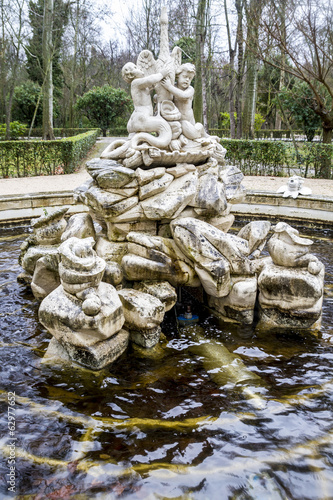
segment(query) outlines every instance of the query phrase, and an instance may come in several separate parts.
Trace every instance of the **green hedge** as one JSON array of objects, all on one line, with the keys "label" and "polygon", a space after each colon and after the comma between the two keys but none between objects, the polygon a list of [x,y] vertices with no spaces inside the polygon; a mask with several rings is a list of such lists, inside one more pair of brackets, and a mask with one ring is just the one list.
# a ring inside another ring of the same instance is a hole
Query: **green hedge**
[{"label": "green hedge", "polygon": [[34,140],[28,141],[24,140],[20,141],[4,141],[0,142],[0,175],[2,178],[11,177],[21,177],[43,175],[53,175],[59,173],[72,173],[87,153],[95,143],[100,129],[95,129],[85,133],[77,135],[73,137],[50,141]]},{"label": "green hedge", "polygon": [[[101,135],[101,130],[90,127],[91,128],[54,128],[53,130],[55,138],[56,137],[70,137],[85,133],[92,130],[98,130],[98,135]],[[42,127],[35,127],[37,128],[33,128],[31,133],[31,137],[42,137],[43,135],[43,131]],[[27,133],[23,136],[28,136],[28,130]]]},{"label": "green hedge", "polygon": [[[298,155],[293,144],[280,141],[266,141],[226,139],[222,139],[221,144],[227,150],[226,159],[228,163],[238,166],[245,175],[273,175],[275,176],[292,175],[296,173],[305,177],[321,177],[332,178],[332,167],[333,145],[318,143],[299,143]],[[327,168],[328,163],[328,172],[326,172]]]},{"label": "green hedge", "polygon": [[[263,130],[255,131],[255,139],[281,139],[285,138],[289,139],[291,138],[291,134],[290,130],[261,129]],[[230,137],[230,129],[210,129],[209,132],[211,135],[215,135],[221,137]],[[303,135],[304,137],[304,132],[300,130],[293,130],[294,135]]]},{"label": "green hedge", "polygon": [[126,137],[128,136],[128,132],[126,127],[117,127],[119,128],[115,128],[109,129],[107,135],[110,137]]}]

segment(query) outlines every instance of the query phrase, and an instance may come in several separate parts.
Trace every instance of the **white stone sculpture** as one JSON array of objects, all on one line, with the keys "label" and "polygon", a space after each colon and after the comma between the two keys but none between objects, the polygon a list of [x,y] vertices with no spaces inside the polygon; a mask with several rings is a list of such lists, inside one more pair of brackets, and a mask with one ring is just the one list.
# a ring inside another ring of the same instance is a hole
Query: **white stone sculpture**
[{"label": "white stone sculpture", "polygon": [[[237,235],[228,233],[235,218],[230,212],[233,203],[238,203],[244,199],[243,176],[238,167],[224,165],[225,150],[219,145],[219,138],[209,136],[202,125],[195,122],[192,107],[194,92],[191,82],[196,70],[193,65],[181,64],[181,53],[179,47],[169,53],[166,12],[164,8],[161,18],[161,45],[158,60],[148,51],[141,52],[136,65],[128,62],[123,69],[123,76],[130,85],[135,109],[128,123],[128,139],[116,141],[103,152],[102,157],[88,161],[87,166],[91,179],[75,191],[76,200],[88,206],[89,214],[74,215],[67,223],[64,217],[66,210],[42,218],[34,224],[34,233],[23,246],[21,261],[36,298],[43,299],[39,312],[40,320],[53,336],[46,357],[52,361],[57,357],[77,362],[91,369],[100,369],[117,359],[125,350],[129,340],[147,349],[159,342],[164,315],[177,301],[176,286],[203,287],[211,312],[224,320],[251,325],[257,315],[261,327],[267,330],[280,327],[317,328],[320,322],[323,293],[324,266],[309,250],[313,242],[285,223],[279,222],[272,228],[269,221],[253,221],[241,228]],[[305,194],[301,178],[293,176],[284,192],[296,197],[299,192]],[[261,254],[268,240],[268,256]],[[151,93],[155,89],[155,112]]]},{"label": "white stone sculpture", "polygon": [[293,175],[295,176],[290,177],[287,182],[287,185],[282,186],[278,189],[277,193],[282,193],[283,197],[288,197],[297,198],[299,194],[304,195],[309,195],[313,194],[311,189],[307,187],[303,187],[303,184],[305,179],[299,176]]},{"label": "white stone sculpture", "polygon": [[[179,47],[175,47],[170,55],[169,50],[167,9],[163,7],[161,17],[161,40],[159,57],[156,61],[149,50],[142,51],[139,55],[136,64],[129,62],[125,64],[122,70],[122,75],[125,81],[131,85],[131,94],[134,106],[134,110],[127,125],[129,136],[127,140],[115,141],[102,152],[101,159],[116,159],[125,166],[131,168],[143,167],[150,168],[157,164],[174,166],[178,163],[193,163],[198,164],[214,155],[219,160],[223,160],[225,151],[219,143],[219,138],[210,136],[206,133],[202,124],[195,122],[192,107],[194,92],[191,82],[195,74],[195,67],[191,64],[181,64],[181,51]],[[155,89],[156,114],[154,111],[151,93]],[[175,76],[178,82],[175,86]]]},{"label": "white stone sculpture", "polygon": [[93,238],[79,239],[75,237],[71,237],[59,246],[61,261],[59,268],[61,285],[48,295],[42,302],[39,309],[39,320],[62,346],[72,360],[92,369],[100,369],[119,357],[127,347],[129,335],[122,327],[125,321],[121,302],[115,289],[112,285],[101,282],[106,265],[104,260],[97,256],[93,248],[95,243]]}]

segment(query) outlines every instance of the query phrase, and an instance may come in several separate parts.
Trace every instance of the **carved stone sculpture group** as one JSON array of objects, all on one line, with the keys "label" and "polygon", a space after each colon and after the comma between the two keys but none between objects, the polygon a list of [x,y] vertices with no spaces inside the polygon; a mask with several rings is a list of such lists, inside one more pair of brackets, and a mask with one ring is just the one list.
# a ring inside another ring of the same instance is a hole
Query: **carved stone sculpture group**
[{"label": "carved stone sculpture group", "polygon": [[[65,219],[66,209],[42,217],[33,223],[33,233],[22,247],[21,264],[34,294],[41,302],[39,316],[41,322],[53,336],[46,358],[68,358],[90,369],[100,369],[116,359],[125,351],[129,341],[149,349],[159,342],[164,315],[177,301],[177,286],[203,287],[211,311],[225,320],[250,325],[257,314],[261,328],[268,329],[282,327],[317,328],[320,323],[323,294],[324,266],[310,251],[312,241],[301,237],[295,229],[283,222],[254,221],[244,226],[237,234],[229,232],[235,218],[230,212],[232,204],[241,201],[245,194],[241,184],[243,176],[239,169],[224,164],[225,151],[220,145],[217,138],[208,136],[201,124],[195,123],[192,109],[193,89],[190,84],[195,72],[194,65],[182,64],[178,48],[169,54],[167,39],[167,18],[163,10],[161,21],[161,54],[156,62],[149,51],[142,51],[136,64],[128,63],[123,68],[123,77],[131,86],[134,110],[128,124],[129,137],[125,140],[115,141],[99,158],[86,163],[91,180],[75,191],[76,200],[87,207],[87,212]],[[155,89],[155,112],[151,93]]]}]

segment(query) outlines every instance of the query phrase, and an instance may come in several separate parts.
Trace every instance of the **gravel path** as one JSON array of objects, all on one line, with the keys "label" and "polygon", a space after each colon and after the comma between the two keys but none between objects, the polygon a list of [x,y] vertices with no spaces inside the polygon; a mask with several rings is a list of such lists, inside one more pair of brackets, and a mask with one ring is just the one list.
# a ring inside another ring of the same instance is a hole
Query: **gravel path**
[{"label": "gravel path", "polygon": [[[2,179],[0,181],[0,196],[28,194],[44,192],[70,191],[81,185],[90,178],[89,174],[85,171],[84,166],[85,162],[90,159],[95,157],[99,157],[100,153],[106,148],[109,143],[118,138],[100,138],[97,142],[87,158],[82,162],[80,171],[73,174],[63,175]],[[288,178],[265,176],[246,176],[243,181],[243,185],[247,190],[269,192],[275,193],[280,187],[286,184]],[[305,179],[304,186],[309,187],[314,195],[333,197],[333,180],[321,179]]]},{"label": "gravel path", "polygon": [[[272,192],[276,192],[282,186],[286,185],[287,178],[283,177],[259,176],[245,176],[243,182],[244,187],[249,190],[256,191]],[[316,195],[329,197],[333,197],[333,180],[323,179],[305,179],[303,185],[304,187],[308,187],[312,190],[312,194],[316,196]]]}]

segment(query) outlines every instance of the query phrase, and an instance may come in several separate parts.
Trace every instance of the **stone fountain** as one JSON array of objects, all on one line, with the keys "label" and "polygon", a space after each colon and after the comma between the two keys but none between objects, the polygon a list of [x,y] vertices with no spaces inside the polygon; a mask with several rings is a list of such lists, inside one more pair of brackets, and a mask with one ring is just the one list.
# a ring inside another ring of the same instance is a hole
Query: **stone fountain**
[{"label": "stone fountain", "polygon": [[[219,143],[219,139],[208,135],[201,124],[195,122],[192,107],[194,90],[190,83],[195,74],[195,66],[181,63],[181,51],[177,47],[169,54],[167,10],[162,9],[160,55],[156,61],[148,49],[141,52],[136,63],[126,63],[122,71],[123,78],[131,85],[134,110],[128,124],[128,139],[114,141],[99,157],[86,164],[91,180],[78,188],[75,193],[77,201],[87,206],[88,213],[74,215],[67,222],[64,217],[66,209],[42,217],[33,223],[33,233],[23,245],[21,263],[34,294],[40,300],[39,319],[53,337],[46,355],[48,359],[67,358],[91,369],[103,368],[122,354],[130,341],[149,349],[159,342],[164,313],[174,306],[177,300],[176,287],[203,287],[211,312],[224,320],[244,324],[252,324],[256,314],[261,328],[295,327],[312,330],[320,326],[325,266],[310,252],[312,241],[301,237],[296,230],[282,221],[273,226],[269,221],[254,221],[244,226],[236,235],[228,232],[234,221],[230,207],[243,199],[242,172],[234,166],[225,166],[224,157],[226,152]],[[268,255],[262,253],[268,239]]]}]

